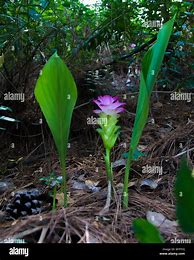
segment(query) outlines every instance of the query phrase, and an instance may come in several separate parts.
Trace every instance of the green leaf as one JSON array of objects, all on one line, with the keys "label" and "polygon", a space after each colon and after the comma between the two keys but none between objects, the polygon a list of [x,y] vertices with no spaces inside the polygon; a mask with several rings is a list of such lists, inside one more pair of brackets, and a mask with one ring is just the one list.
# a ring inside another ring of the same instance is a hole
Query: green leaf
[{"label": "green leaf", "polygon": [[136,115],[133,129],[131,141],[130,146],[131,151],[132,149],[132,155],[139,142],[139,140],[142,134],[145,124],[146,124],[149,110],[149,95],[146,84],[142,73],[141,77],[140,86],[140,91],[138,99]]},{"label": "green leaf", "polygon": [[175,185],[176,205],[176,214],[180,225],[183,231],[189,233],[194,233],[194,175],[192,174],[192,170],[188,165],[186,159],[182,159],[180,166],[180,168],[177,173],[177,176]]},{"label": "green leaf", "polygon": [[112,116],[108,116],[101,113],[99,120],[101,120],[101,122],[107,122],[103,124],[100,124],[101,128],[97,129],[97,131],[100,135],[103,141],[105,148],[110,149],[110,151],[113,147],[114,146],[119,134],[119,131],[120,127],[116,125],[118,121],[118,117]]},{"label": "green leaf", "polygon": [[184,87],[189,90],[190,90],[194,89],[194,78],[190,78],[192,79],[189,79],[183,82],[183,87]]},{"label": "green leaf", "polygon": [[136,239],[141,243],[164,243],[164,241],[160,234],[159,230],[153,225],[146,220],[139,218],[140,219],[135,219],[133,222],[133,227],[135,234]]},{"label": "green leaf", "polygon": [[166,49],[173,27],[175,17],[165,23],[159,32],[155,44],[149,49],[144,58],[142,62],[142,70],[140,78],[140,89],[139,94],[136,114],[134,126],[130,145],[131,149],[135,149],[138,143],[147,120],[149,109],[150,98],[154,85],[156,81],[159,70],[163,60]]},{"label": "green leaf", "polygon": [[[141,157],[146,156],[146,153],[142,152],[137,149],[136,148],[133,154],[133,160],[136,160]],[[122,154],[122,158],[127,159],[125,158],[129,158],[128,157],[129,152],[124,153]]]},{"label": "green leaf", "polygon": [[133,157],[134,152],[138,144],[140,139],[148,117],[150,101],[150,97],[155,83],[157,78],[158,73],[163,60],[167,45],[168,45],[169,39],[172,32],[175,16],[172,19],[165,23],[159,32],[155,43],[148,51],[145,55],[142,62],[142,69],[140,77],[140,87],[137,105],[136,114],[130,145],[130,151],[128,155],[125,172],[124,186],[123,195],[123,203],[124,207],[128,207],[128,190],[129,174]]},{"label": "green leaf", "polygon": [[41,72],[35,87],[35,96],[45,117],[53,136],[59,155],[64,181],[64,189],[66,189],[66,182],[65,163],[67,151],[68,140],[72,115],[73,110],[77,99],[77,90],[76,85],[72,76],[69,70],[59,56],[55,52],[51,57],[46,64]]}]

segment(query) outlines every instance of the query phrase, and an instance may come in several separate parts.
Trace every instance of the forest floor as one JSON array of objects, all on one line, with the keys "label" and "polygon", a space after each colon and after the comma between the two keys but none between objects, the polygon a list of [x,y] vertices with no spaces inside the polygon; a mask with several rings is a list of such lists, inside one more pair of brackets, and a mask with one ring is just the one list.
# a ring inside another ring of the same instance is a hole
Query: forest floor
[{"label": "forest floor", "polygon": [[[132,225],[133,220],[138,217],[156,219],[162,216],[155,213],[161,213],[164,217],[163,223],[158,224],[162,234],[168,242],[172,239],[185,237],[177,225],[175,214],[175,202],[173,188],[176,174],[182,153],[186,155],[188,159],[194,162],[194,116],[194,110],[191,102],[181,101],[171,101],[169,93],[158,92],[158,98],[153,94],[149,119],[145,128],[138,148],[144,155],[134,160],[130,177],[129,188],[129,206],[127,210],[122,210],[122,187],[125,165],[125,160],[122,156],[127,150],[130,140],[134,118],[137,94],[127,96],[128,112],[121,116],[120,123],[122,127],[120,136],[112,155],[114,178],[114,190],[109,212],[103,215],[100,213],[106,203],[107,188],[105,168],[103,157],[103,146],[95,130],[95,126],[88,126],[87,123],[88,111],[92,111],[91,103],[75,111],[75,117],[73,121],[67,163],[68,185],[68,209],[61,208],[60,203],[63,199],[60,190],[57,194],[57,210],[53,212],[50,208],[39,214],[10,220],[5,218],[3,208],[10,201],[11,192],[37,187],[47,193],[47,186],[40,183],[40,179],[53,171],[60,176],[60,166],[52,139],[47,128],[37,124],[31,124],[31,129],[26,123],[20,126],[19,129],[11,128],[1,134],[1,140],[5,140],[0,145],[1,152],[0,165],[0,181],[6,181],[10,184],[8,188],[0,197],[0,205],[2,210],[0,216],[0,238],[2,242],[6,238],[16,238],[35,243],[40,242],[56,243],[60,242],[85,243],[133,243],[137,242],[134,236]],[[160,166],[163,173],[153,172],[142,172],[142,166]],[[22,110],[17,116],[28,117],[28,123],[33,121],[29,111]],[[31,110],[37,115],[36,111]]]}]

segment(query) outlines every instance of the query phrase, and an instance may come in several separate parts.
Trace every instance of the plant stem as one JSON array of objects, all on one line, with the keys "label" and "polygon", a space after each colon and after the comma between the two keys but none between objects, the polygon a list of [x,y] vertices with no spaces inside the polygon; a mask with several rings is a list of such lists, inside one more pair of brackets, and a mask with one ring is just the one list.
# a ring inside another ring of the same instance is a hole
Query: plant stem
[{"label": "plant stem", "polygon": [[112,168],[110,160],[110,149],[107,149],[106,147],[106,155],[104,156],[106,167],[107,178],[109,182],[110,181],[112,183],[113,176],[112,175]]},{"label": "plant stem", "polygon": [[64,195],[64,206],[66,209],[67,205],[67,187],[66,172],[66,165],[65,160],[63,156],[61,156],[60,163],[61,163],[61,167],[63,180],[62,187],[62,191]]},{"label": "plant stem", "polygon": [[56,184],[53,189],[53,201],[52,210],[54,211],[56,208]]},{"label": "plant stem", "polygon": [[112,184],[113,178],[112,167],[110,159],[110,149],[107,149],[106,147],[106,155],[104,156],[105,160],[106,168],[107,177],[108,185],[107,197],[105,206],[101,213],[104,214],[102,213],[107,213],[109,210],[110,205],[111,201]]},{"label": "plant stem", "polygon": [[108,187],[107,196],[106,203],[104,207],[99,213],[100,216],[102,216],[107,213],[109,212],[109,210],[111,202],[111,194],[112,184],[109,180],[108,183]]},{"label": "plant stem", "polygon": [[133,153],[134,149],[130,149],[129,152],[126,164],[125,171],[124,181],[123,194],[123,208],[127,209],[128,207],[128,187],[129,179],[129,175],[131,168],[132,161],[133,155]]}]

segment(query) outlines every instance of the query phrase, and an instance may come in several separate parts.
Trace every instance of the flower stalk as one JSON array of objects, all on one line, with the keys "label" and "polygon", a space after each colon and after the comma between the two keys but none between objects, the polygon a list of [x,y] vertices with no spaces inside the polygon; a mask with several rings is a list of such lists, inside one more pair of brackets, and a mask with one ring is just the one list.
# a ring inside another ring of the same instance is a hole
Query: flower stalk
[{"label": "flower stalk", "polygon": [[104,156],[106,168],[107,178],[107,180],[111,182],[112,183],[113,178],[112,167],[110,159],[110,151],[111,153],[110,149],[106,149],[106,155]]},{"label": "flower stalk", "polygon": [[100,124],[100,127],[102,128],[98,128],[97,131],[101,137],[102,138],[105,149],[105,153],[104,157],[106,168],[107,179],[108,185],[108,190],[106,203],[104,208],[101,213],[107,212],[109,209],[111,201],[111,194],[113,182],[113,177],[112,166],[110,156],[111,158],[111,150],[114,146],[119,134],[120,127],[117,124],[119,116],[119,113],[124,111],[126,110],[122,107],[126,104],[125,103],[121,103],[118,101],[118,97],[114,97],[107,95],[103,96],[99,96],[97,100],[94,100],[94,103],[98,105],[99,109],[93,111],[97,114],[99,114],[100,122],[104,122]]}]

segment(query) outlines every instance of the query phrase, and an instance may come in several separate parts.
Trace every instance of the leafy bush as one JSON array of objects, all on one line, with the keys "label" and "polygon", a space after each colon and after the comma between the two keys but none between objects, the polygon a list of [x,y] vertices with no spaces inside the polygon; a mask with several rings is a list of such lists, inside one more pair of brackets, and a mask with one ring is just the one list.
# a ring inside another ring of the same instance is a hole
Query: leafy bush
[{"label": "leafy bush", "polygon": [[[150,41],[153,42],[158,28],[154,28],[144,25],[146,21],[157,21],[166,22],[177,11],[177,15],[176,34],[171,42],[171,46],[175,46],[175,42],[184,42],[183,51],[179,50],[178,44],[174,52],[166,54],[167,60],[163,68],[161,85],[169,84],[168,80],[173,81],[164,75],[171,75],[173,70],[178,72],[184,66],[186,72],[187,68],[185,62],[188,58],[191,59],[191,52],[192,44],[190,36],[192,32],[191,25],[191,18],[192,3],[185,1],[181,2],[177,1],[141,1],[129,0],[125,1],[103,0],[97,9],[92,9],[82,4],[77,0],[72,1],[66,0],[49,0],[11,1],[3,0],[0,9],[0,17],[1,21],[0,26],[1,31],[0,38],[0,55],[3,53],[5,57],[5,63],[2,72],[6,77],[8,88],[10,82],[14,82],[14,86],[24,92],[26,87],[30,81],[29,75],[37,71],[37,66],[41,66],[53,52],[57,49],[60,54],[73,69],[74,65],[82,64],[82,68],[89,61],[94,63],[98,63],[98,47],[108,46],[109,50],[109,58],[116,60],[127,55],[130,51],[131,43],[135,42],[137,47],[134,51],[134,56],[149,47]],[[184,73],[184,77],[180,76],[176,83],[181,85],[184,79],[188,80],[187,85],[191,84],[190,74],[191,68],[188,68],[188,72]],[[174,74],[173,79],[177,79],[177,74]],[[183,61],[180,61],[180,54]],[[71,59],[76,55],[76,59]]]}]

